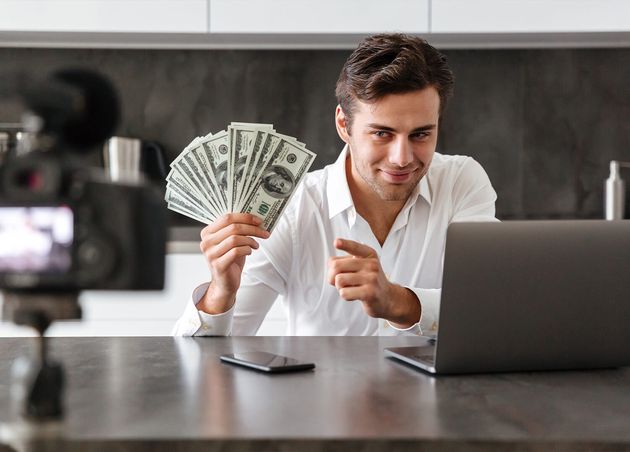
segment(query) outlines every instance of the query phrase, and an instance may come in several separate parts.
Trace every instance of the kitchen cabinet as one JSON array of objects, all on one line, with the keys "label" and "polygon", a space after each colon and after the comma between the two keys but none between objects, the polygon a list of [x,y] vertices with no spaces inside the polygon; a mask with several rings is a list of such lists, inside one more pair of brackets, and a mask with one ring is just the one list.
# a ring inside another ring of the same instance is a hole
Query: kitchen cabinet
[{"label": "kitchen cabinet", "polygon": [[210,0],[210,33],[369,33],[391,31],[422,33],[428,32],[429,0],[390,0],[386,2],[371,0],[303,0],[299,1],[289,0]]},{"label": "kitchen cabinet", "polygon": [[245,0],[0,0],[0,47],[38,47],[222,49],[353,49],[364,36],[372,33],[396,31],[417,34],[426,38],[438,48],[624,47],[630,46],[630,0],[399,0]]},{"label": "kitchen cabinet", "polygon": [[194,33],[207,33],[208,0],[0,0],[0,30],[35,32],[93,32]]},{"label": "kitchen cabinet", "polygon": [[630,2],[625,0],[476,0],[431,0],[431,33],[546,33],[589,32],[617,32],[630,31]]}]

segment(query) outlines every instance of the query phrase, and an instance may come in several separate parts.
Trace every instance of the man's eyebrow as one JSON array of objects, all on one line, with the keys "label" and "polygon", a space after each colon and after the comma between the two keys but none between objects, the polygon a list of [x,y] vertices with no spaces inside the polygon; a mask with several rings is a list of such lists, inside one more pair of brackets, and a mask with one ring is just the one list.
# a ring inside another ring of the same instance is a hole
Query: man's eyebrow
[{"label": "man's eyebrow", "polygon": [[[395,130],[394,128],[380,124],[375,123],[371,123],[367,125],[369,128],[381,130],[394,132]],[[426,124],[428,125],[421,126],[414,129],[411,133],[416,133],[435,129],[436,128],[436,124]]]}]

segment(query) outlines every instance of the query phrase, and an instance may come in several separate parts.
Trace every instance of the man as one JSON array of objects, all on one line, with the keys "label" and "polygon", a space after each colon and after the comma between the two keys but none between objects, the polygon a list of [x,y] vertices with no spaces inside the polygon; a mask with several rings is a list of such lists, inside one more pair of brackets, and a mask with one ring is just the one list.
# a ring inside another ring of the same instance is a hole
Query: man
[{"label": "man", "polygon": [[260,219],[248,214],[228,214],[202,230],[200,245],[210,267],[211,281],[197,288],[181,319],[176,323],[174,335],[254,335],[277,296],[283,295],[289,335],[365,335],[426,334],[437,331],[443,256],[447,226],[453,221],[494,221],[496,195],[484,170],[471,157],[442,155],[435,152],[440,118],[453,89],[453,77],[444,57],[422,39],[398,34],[372,36],[363,41],[344,64],[335,91],[339,102],[335,114],[337,132],[346,145],[335,164],[307,175],[271,235],[259,227]]}]

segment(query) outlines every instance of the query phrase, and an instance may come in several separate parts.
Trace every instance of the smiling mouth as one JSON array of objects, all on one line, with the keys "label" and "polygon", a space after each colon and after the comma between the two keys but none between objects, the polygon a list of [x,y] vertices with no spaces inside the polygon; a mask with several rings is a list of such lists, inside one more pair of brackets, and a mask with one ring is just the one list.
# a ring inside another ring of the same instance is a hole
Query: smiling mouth
[{"label": "smiling mouth", "polygon": [[385,180],[392,183],[405,183],[409,181],[418,169],[413,170],[401,171],[396,171],[380,170],[383,174]]}]

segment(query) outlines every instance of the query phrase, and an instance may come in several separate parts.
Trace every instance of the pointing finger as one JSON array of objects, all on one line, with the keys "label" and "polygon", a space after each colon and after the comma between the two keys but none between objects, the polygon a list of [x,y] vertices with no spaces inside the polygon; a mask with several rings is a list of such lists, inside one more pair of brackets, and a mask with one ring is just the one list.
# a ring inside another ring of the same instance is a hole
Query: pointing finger
[{"label": "pointing finger", "polygon": [[352,240],[347,239],[343,239],[337,238],[334,243],[335,248],[346,252],[354,256],[361,257],[377,257],[376,251],[372,248],[368,246]]}]

